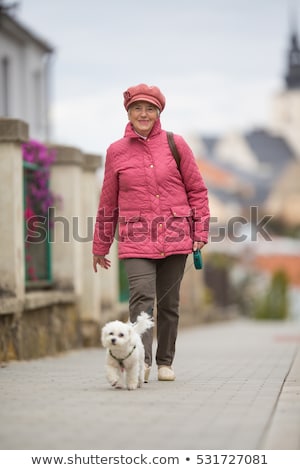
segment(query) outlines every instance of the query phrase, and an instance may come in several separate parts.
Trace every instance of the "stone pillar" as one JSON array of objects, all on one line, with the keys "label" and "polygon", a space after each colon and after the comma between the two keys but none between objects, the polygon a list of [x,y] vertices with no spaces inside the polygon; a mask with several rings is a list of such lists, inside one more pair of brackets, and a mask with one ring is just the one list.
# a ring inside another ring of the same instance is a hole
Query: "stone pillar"
[{"label": "stone pillar", "polygon": [[92,263],[92,245],[95,220],[98,206],[99,196],[99,182],[100,178],[97,177],[97,171],[103,164],[101,156],[92,154],[85,154],[84,159],[82,177],[82,222],[81,226],[82,248],[82,285],[83,287],[81,301],[81,327],[84,344],[88,346],[93,346],[99,344],[100,335],[101,303],[101,279],[98,275],[94,273]]},{"label": "stone pillar", "polygon": [[126,317],[126,321],[128,318],[128,308],[126,308],[125,314],[123,313],[124,305],[119,304],[119,269],[118,250],[117,241],[115,240],[112,245],[109,253],[108,258],[111,262],[111,267],[107,270],[101,269],[99,273],[101,281],[101,323],[105,323],[108,321],[113,320],[118,318],[122,319]]},{"label": "stone pillar", "polygon": [[[93,273],[94,280],[97,289],[100,288],[100,309],[101,313],[100,324],[103,325],[108,321],[123,317],[124,317],[123,313],[124,305],[119,303],[119,271],[118,248],[117,240],[114,240],[109,253],[108,257],[111,261],[111,267],[107,271],[98,267],[98,274]],[[104,175],[104,171],[99,171],[97,181],[96,194],[97,192],[95,210],[93,214],[93,228],[95,222],[99,201],[101,191],[102,181]],[[89,265],[89,252],[85,255]],[[128,307],[126,304],[126,314],[128,317]]]},{"label": "stone pillar", "polygon": [[56,151],[56,157],[51,169],[51,188],[53,192],[57,197],[57,201],[54,211],[54,227],[51,235],[52,265],[53,278],[55,286],[61,289],[73,290],[79,297],[82,293],[82,244],[80,241],[80,230],[82,215],[82,168],[84,157],[80,150],[73,147],[55,145],[50,147]]},{"label": "stone pillar", "polygon": [[24,302],[25,288],[24,236],[23,178],[23,161],[21,144],[28,140],[28,126],[25,122],[15,119],[6,119],[0,119],[0,229],[0,296],[2,301],[14,298],[16,302],[14,306],[15,311],[20,310]]}]

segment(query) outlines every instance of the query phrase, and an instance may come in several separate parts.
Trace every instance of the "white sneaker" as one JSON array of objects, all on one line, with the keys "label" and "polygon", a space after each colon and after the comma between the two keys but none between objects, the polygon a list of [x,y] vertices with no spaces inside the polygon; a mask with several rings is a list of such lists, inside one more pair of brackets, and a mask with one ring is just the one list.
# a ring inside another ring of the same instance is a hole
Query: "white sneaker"
[{"label": "white sneaker", "polygon": [[148,383],[151,369],[152,368],[145,363],[144,374],[144,383]]},{"label": "white sneaker", "polygon": [[158,369],[158,380],[161,381],[174,381],[175,379],[175,374],[171,366],[159,366]]}]

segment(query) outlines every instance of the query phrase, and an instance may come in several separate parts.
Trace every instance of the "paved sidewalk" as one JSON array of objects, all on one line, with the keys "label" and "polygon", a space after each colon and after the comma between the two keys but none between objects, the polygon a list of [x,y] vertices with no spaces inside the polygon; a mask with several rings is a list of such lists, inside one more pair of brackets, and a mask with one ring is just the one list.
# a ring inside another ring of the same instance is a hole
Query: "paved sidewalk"
[{"label": "paved sidewalk", "polygon": [[241,320],[201,326],[179,331],[175,367],[177,378],[175,382],[157,382],[156,369],[152,370],[150,382],[137,391],[113,390],[106,382],[103,371],[104,359],[104,349],[88,349],[68,353],[54,357],[31,361],[13,362],[0,369],[0,449],[73,449],[78,450],[113,449],[117,450],[146,449],[160,450],[177,449],[300,449],[300,323],[249,322]]}]

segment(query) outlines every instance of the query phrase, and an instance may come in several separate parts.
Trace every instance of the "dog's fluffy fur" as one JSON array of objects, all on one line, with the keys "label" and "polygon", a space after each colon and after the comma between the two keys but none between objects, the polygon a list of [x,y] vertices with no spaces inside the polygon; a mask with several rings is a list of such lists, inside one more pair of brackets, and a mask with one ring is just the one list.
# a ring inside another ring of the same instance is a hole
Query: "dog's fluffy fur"
[{"label": "dog's fluffy fur", "polygon": [[144,379],[144,362],[145,352],[141,337],[144,332],[153,326],[153,320],[146,312],[142,312],[137,318],[137,322],[133,324],[129,322],[125,323],[117,320],[109,322],[102,328],[101,335],[102,346],[107,349],[106,362],[106,374],[108,382],[115,388],[124,388],[124,379],[126,379],[126,385],[129,390],[134,390],[142,386]]}]

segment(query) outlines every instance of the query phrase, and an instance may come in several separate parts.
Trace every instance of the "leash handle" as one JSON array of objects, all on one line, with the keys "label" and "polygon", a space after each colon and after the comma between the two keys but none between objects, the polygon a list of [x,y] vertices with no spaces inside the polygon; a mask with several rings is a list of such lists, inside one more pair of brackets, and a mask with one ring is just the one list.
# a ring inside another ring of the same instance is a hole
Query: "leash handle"
[{"label": "leash handle", "polygon": [[198,249],[193,252],[194,265],[196,269],[202,269],[203,265],[202,255],[200,250]]}]

